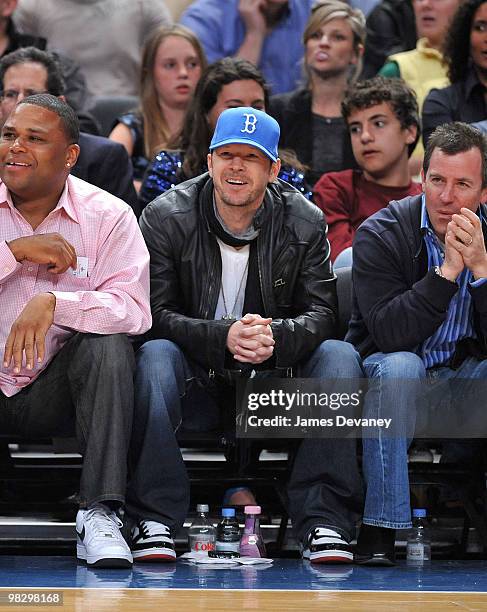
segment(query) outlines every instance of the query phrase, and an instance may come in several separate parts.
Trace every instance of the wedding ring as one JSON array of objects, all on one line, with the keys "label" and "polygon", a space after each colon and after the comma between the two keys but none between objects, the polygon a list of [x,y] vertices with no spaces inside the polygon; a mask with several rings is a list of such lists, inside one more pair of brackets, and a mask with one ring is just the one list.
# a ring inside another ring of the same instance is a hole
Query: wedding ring
[{"label": "wedding ring", "polygon": [[467,247],[471,245],[473,241],[473,238],[474,237],[470,236],[470,241],[467,243],[465,243]]}]

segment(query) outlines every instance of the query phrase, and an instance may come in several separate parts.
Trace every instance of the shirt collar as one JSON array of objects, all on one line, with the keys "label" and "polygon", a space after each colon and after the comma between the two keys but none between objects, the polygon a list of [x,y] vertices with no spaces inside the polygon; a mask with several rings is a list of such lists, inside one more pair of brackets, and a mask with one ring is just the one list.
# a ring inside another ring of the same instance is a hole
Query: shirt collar
[{"label": "shirt collar", "polygon": [[420,228],[423,232],[427,231],[431,232],[432,228],[430,224],[429,218],[426,206],[425,195],[423,192],[421,198],[421,223]]},{"label": "shirt collar", "polygon": [[73,202],[70,186],[70,178],[69,175],[65,184],[64,188],[55,210],[63,208],[70,218],[79,224],[79,220],[77,212]]},{"label": "shirt collar", "polygon": [[443,57],[440,51],[436,49],[429,46],[427,38],[422,37],[417,42],[417,51],[418,51],[427,56],[434,57],[442,61]]},{"label": "shirt collar", "polygon": [[[79,224],[79,221],[77,213],[69,192],[69,176],[66,182],[63,191],[57,204],[54,210],[64,209],[67,215],[74,221]],[[0,180],[0,203],[7,203],[11,209],[15,209],[10,193],[4,183]]]}]

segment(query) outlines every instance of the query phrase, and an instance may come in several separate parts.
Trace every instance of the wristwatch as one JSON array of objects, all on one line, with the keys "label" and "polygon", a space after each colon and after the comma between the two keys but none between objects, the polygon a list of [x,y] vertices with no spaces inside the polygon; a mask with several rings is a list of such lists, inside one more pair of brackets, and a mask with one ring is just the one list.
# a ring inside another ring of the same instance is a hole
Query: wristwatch
[{"label": "wristwatch", "polygon": [[437,275],[443,278],[445,278],[440,266],[434,266],[434,270]]}]

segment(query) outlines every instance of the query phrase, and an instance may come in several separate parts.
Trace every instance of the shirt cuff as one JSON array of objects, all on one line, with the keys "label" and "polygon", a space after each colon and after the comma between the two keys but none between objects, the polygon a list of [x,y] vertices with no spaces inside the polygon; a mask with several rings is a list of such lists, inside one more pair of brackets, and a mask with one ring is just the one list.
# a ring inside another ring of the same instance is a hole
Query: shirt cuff
[{"label": "shirt cuff", "polygon": [[22,268],[22,264],[16,260],[6,241],[2,241],[4,242],[0,242],[0,283],[7,279],[11,275],[17,271]]},{"label": "shirt cuff", "polygon": [[78,295],[74,292],[50,291],[56,298],[56,303],[53,322],[57,325],[71,328],[76,330],[80,313],[80,300]]}]

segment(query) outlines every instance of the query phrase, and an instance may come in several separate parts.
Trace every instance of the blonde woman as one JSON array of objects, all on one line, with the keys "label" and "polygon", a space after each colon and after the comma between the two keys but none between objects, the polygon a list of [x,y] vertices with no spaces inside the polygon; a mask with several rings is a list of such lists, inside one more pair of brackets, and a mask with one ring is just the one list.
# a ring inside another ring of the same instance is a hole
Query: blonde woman
[{"label": "blonde woman", "polygon": [[111,139],[124,145],[132,159],[134,170],[134,183],[138,189],[149,160],[171,140],[181,129],[188,106],[202,71],[206,66],[206,59],[201,46],[192,32],[183,26],[177,25],[157,29],[146,43],[143,52],[140,86],[140,109],[122,115],[110,135]]},{"label": "blonde woman", "polygon": [[308,183],[313,185],[324,172],[337,171],[356,167],[346,126],[341,114],[341,105],[348,83],[356,79],[360,71],[365,39],[365,18],[362,12],[339,0],[328,0],[315,6],[304,31],[303,42],[305,47],[304,68],[307,82],[305,87],[286,94],[271,97],[270,112],[279,122],[281,129],[280,147],[294,151],[300,162],[310,168],[307,177]]}]

